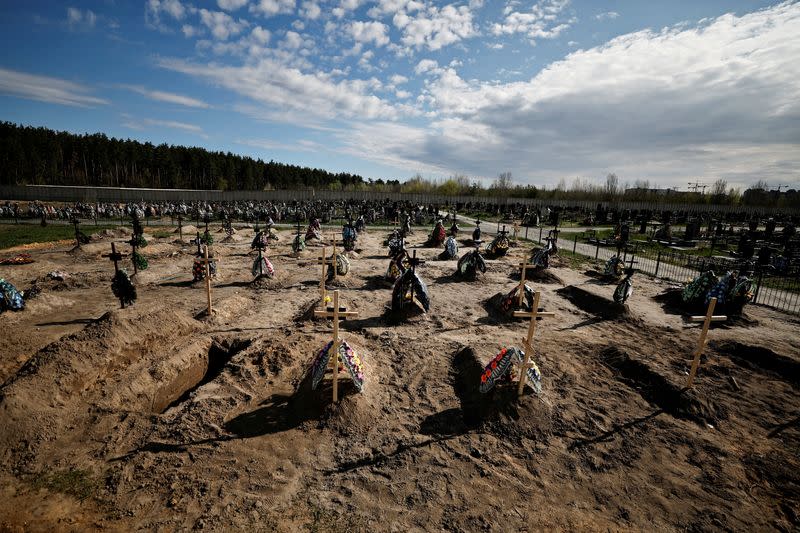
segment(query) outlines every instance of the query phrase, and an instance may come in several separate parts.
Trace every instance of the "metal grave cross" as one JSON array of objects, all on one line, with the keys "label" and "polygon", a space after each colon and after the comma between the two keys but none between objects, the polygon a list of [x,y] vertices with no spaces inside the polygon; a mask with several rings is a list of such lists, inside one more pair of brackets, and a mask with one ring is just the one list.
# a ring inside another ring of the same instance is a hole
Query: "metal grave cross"
[{"label": "metal grave cross", "polygon": [[690,322],[703,322],[703,326],[700,338],[695,353],[687,383],[687,388],[691,388],[699,366],[701,356],[705,346],[707,335],[711,322],[726,321],[728,316],[722,315],[712,315],[717,302],[717,298],[711,298],[705,316],[694,316],[690,317]]},{"label": "metal grave cross", "polygon": [[519,311],[515,311],[513,314],[514,317],[529,317],[530,321],[527,336],[524,342],[525,357],[520,370],[520,376],[518,388],[518,396],[522,396],[527,379],[527,370],[533,366],[531,360],[533,349],[531,344],[535,332],[537,319],[542,318],[556,317],[555,313],[551,312],[544,312],[539,309],[540,293],[537,291],[534,295],[533,307],[531,312]]},{"label": "metal grave cross", "polygon": [[324,310],[314,310],[314,316],[332,318],[333,322],[333,338],[331,348],[334,357],[332,358],[333,400],[334,404],[338,402],[338,385],[339,363],[340,358],[339,351],[340,342],[339,335],[339,321],[348,317],[357,317],[359,312],[347,311],[345,306],[339,307],[339,290],[333,290],[333,303],[332,307],[328,307]]}]

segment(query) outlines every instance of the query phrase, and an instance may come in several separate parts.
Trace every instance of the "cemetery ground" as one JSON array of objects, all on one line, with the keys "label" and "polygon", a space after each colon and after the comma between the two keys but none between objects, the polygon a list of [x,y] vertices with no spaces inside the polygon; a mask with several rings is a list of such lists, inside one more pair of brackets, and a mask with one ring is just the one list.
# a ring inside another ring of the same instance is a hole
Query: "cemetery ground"
[{"label": "cemetery ground", "polygon": [[[614,286],[554,258],[551,270],[564,284],[527,282],[541,293],[541,307],[557,316],[540,321],[533,342],[544,390],[516,399],[516,386],[500,387],[485,395],[478,393],[481,369],[504,346],[521,346],[528,322],[503,319],[488,301],[518,284],[517,264],[530,255],[530,244],[512,247],[506,257],[488,261],[488,273],[471,282],[454,279],[456,261],[437,261],[440,250],[422,246],[430,229],[417,229],[407,243],[427,262],[417,269],[431,292],[431,310],[398,322],[387,315],[392,286],[382,280],[388,265],[384,230],[370,229],[359,238],[348,275],[337,282],[343,304],[359,315],[342,322],[340,335],[361,354],[367,380],[362,394],[340,377],[340,402],[332,406],[330,379],[312,392],[307,375],[311,360],[331,337],[331,322],[310,312],[319,301],[320,248],[311,245],[296,258],[291,255],[292,230],[279,230],[280,241],[267,251],[277,277],[251,285],[251,229],[241,228],[229,239],[215,227],[213,249],[219,264],[212,294],[215,315],[206,318],[206,286],[190,281],[195,246],[148,233],[148,268],[134,278],[139,298],[123,310],[109,288],[114,266],[106,258],[113,240],[126,253],[122,230],[106,230],[78,251],[63,242],[24,247],[36,262],[0,268],[0,274],[24,291],[35,282],[42,292],[21,312],[0,314],[0,531],[235,529],[251,531],[530,531],[553,528],[575,530],[796,530],[800,525],[800,340],[797,317],[757,306],[746,307],[744,320],[713,326],[693,390],[683,391],[700,327],[653,298],[670,286],[637,273],[626,312],[609,313]],[[63,282],[46,277],[57,269],[70,274]],[[120,264],[132,272],[129,257]]]}]

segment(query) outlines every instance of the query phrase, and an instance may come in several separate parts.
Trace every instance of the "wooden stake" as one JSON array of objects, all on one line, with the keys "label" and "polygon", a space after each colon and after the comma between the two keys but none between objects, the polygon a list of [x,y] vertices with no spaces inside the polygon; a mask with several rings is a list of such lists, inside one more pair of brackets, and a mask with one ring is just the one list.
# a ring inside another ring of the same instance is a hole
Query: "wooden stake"
[{"label": "wooden stake", "polygon": [[518,396],[522,396],[527,379],[527,370],[533,366],[531,360],[532,353],[533,349],[531,344],[536,328],[536,322],[538,318],[555,317],[555,313],[551,312],[543,312],[539,310],[540,292],[537,291],[534,295],[533,307],[531,312],[517,311],[513,313],[513,317],[530,317],[530,321],[527,336],[524,343],[525,353],[525,358],[521,366],[520,373],[521,371],[518,388]]},{"label": "wooden stake", "polygon": [[209,257],[208,251],[208,247],[206,244],[204,247],[204,258],[206,273],[206,281],[207,303],[207,312],[208,316],[211,316],[213,311],[212,307],[211,294],[211,277]]},{"label": "wooden stake", "polygon": [[335,274],[336,266],[336,258],[334,254],[333,259],[329,261],[326,256],[326,249],[324,245],[322,248],[322,254],[320,258],[317,263],[321,265],[320,291],[321,295],[322,305],[324,309],[325,305],[325,299],[327,295],[326,286],[326,265],[332,264]]},{"label": "wooden stake", "polygon": [[707,311],[706,316],[694,316],[690,317],[690,321],[695,322],[704,322],[699,341],[695,353],[687,383],[687,388],[691,388],[700,362],[700,358],[704,349],[707,335],[711,322],[714,322],[727,320],[727,316],[721,315],[712,315],[717,302],[717,298],[711,298]]},{"label": "wooden stake", "polygon": [[518,306],[522,307],[524,298],[524,290],[526,278],[526,271],[529,266],[526,259],[523,263],[518,265],[521,269],[521,278],[518,290]]},{"label": "wooden stake", "polygon": [[332,387],[333,393],[333,402],[338,403],[338,385],[339,363],[340,359],[339,352],[340,339],[339,338],[339,320],[342,318],[358,316],[358,312],[352,312],[344,310],[340,310],[339,303],[339,290],[333,290],[333,308],[329,311],[327,308],[323,310],[315,310],[315,316],[328,317],[333,319],[333,338],[331,348],[334,354],[333,361]]}]

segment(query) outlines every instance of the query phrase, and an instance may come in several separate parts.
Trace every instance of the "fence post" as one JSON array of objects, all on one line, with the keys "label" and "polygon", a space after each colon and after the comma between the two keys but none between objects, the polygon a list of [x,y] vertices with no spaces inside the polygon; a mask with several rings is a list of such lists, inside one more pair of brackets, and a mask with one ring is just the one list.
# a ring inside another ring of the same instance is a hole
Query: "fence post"
[{"label": "fence post", "polygon": [[542,237],[542,228],[540,225],[540,228],[538,242],[541,243]]},{"label": "fence post", "polygon": [[658,251],[658,252],[655,270],[654,277],[658,277],[658,273],[660,265],[661,259],[661,250]]},{"label": "fence post", "polygon": [[573,255],[577,254],[576,253],[577,242],[578,238],[578,234],[576,233],[574,237],[573,251]]},{"label": "fence post", "polygon": [[527,225],[525,228],[525,238],[527,241],[528,237],[528,232],[529,228]]},{"label": "fence post", "polygon": [[762,282],[763,278],[763,269],[759,269],[757,284],[754,294],[752,303],[754,304],[758,302],[757,301],[759,295]]},{"label": "fence post", "polygon": [[599,255],[599,251],[600,245],[599,239],[598,238],[596,245],[596,249],[595,260],[597,260]]}]

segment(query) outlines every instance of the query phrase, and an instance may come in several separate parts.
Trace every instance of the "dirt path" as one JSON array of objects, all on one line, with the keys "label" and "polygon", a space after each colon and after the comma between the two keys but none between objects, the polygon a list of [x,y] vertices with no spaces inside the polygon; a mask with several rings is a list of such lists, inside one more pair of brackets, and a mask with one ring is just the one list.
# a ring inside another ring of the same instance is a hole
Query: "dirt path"
[{"label": "dirt path", "polygon": [[[387,266],[384,231],[372,230],[362,238],[340,291],[345,304],[360,315],[343,323],[342,335],[363,357],[367,384],[360,395],[343,380],[343,401],[331,407],[329,380],[312,392],[306,373],[312,357],[330,337],[330,323],[305,319],[318,297],[318,248],[310,247],[297,258],[289,257],[290,230],[269,253],[279,276],[255,289],[250,284],[249,231],[227,244],[216,234],[220,273],[214,289],[215,317],[204,319],[205,291],[189,281],[193,248],[156,240],[143,250],[151,266],[137,277],[139,301],[122,311],[110,291],[109,239],[93,243],[76,253],[63,246],[34,252],[35,264],[5,268],[0,274],[24,289],[36,278],[44,290],[25,312],[0,315],[0,381],[0,530],[147,529],[381,531],[571,530],[790,529],[800,528],[800,445],[800,342],[797,319],[762,308],[750,308],[747,327],[714,327],[695,391],[681,394],[698,330],[651,299],[668,285],[638,278],[627,314],[611,317],[604,312],[614,287],[564,267],[551,269],[566,285],[528,283],[542,291],[542,307],[558,314],[538,327],[535,358],[543,375],[543,392],[516,401],[507,386],[485,396],[477,393],[477,373],[504,345],[519,344],[527,325],[508,321],[487,310],[486,300],[515,286],[513,267],[529,250],[514,247],[506,258],[490,260],[486,275],[471,283],[454,279],[455,261],[435,261],[438,250],[419,246],[416,253],[429,261],[418,270],[431,291],[432,309],[393,326],[385,316],[392,288],[381,280]],[[41,281],[55,268],[72,273],[66,282]],[[409,243],[418,247],[428,236],[417,230]]]}]

